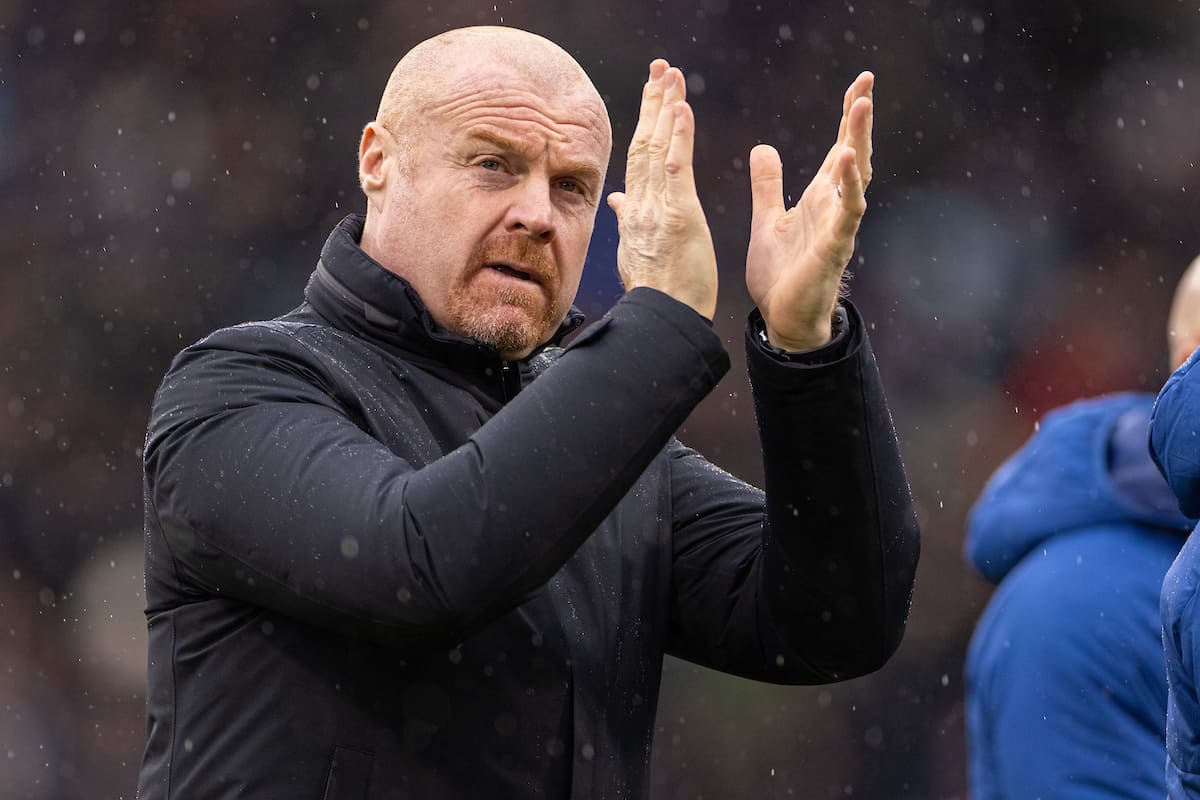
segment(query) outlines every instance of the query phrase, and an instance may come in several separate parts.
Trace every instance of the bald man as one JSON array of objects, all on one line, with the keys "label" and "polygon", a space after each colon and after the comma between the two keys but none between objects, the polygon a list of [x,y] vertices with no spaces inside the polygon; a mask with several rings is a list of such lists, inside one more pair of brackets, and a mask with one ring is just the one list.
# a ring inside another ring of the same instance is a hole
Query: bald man
[{"label": "bald man", "polygon": [[898,449],[863,323],[839,294],[869,181],[872,75],[863,72],[846,92],[838,139],[797,207],[784,207],[780,157],[767,145],[752,150],[753,223],[745,270],[758,309],[748,322],[746,345],[763,440],[767,493],[726,474],[672,436],[730,366],[711,324],[717,297],[716,258],[691,171],[695,122],[681,72],[661,59],[651,63],[628,159],[625,189],[606,198],[619,219],[618,269],[627,294],[565,350],[559,343],[583,321],[572,307],[607,170],[612,133],[605,105],[581,67],[556,44],[510,28],[473,28],[446,33],[418,45],[398,63],[360,143],[359,173],[367,214],[347,217],[328,237],[299,308],[281,317],[216,332],[178,355],[156,396],[145,451],[147,611],[150,633],[149,730],[139,787],[141,798],[641,798],[648,794],[649,752],[664,653],[762,681],[815,684],[863,675],[884,663],[900,641],[911,593],[918,536]]},{"label": "bald man", "polygon": [[[1159,617],[1159,594],[1163,578],[1200,512],[1200,508],[1182,511],[1150,457],[1146,439],[1155,400],[1151,394],[1123,393],[1080,401],[1047,414],[1028,443],[997,470],[970,514],[966,553],[970,564],[998,586],[972,637],[966,664],[971,797],[975,800],[1101,800],[1162,798],[1167,692]],[[1167,327],[1170,364],[1178,367],[1200,342],[1200,270],[1193,264],[1178,284]]]}]

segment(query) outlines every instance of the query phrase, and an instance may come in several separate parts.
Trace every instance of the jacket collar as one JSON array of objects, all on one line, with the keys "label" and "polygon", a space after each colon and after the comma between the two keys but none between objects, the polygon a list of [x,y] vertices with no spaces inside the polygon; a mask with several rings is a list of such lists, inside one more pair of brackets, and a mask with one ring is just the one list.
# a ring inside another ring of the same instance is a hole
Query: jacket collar
[{"label": "jacket collar", "polygon": [[[348,215],[334,228],[323,247],[320,259],[305,289],[305,298],[312,307],[333,325],[367,340],[455,366],[491,366],[502,360],[494,349],[475,340],[445,329],[434,320],[416,291],[407,281],[385,268],[364,252],[359,245],[365,222],[364,215]],[[547,345],[558,345],[565,336],[583,324],[583,314],[572,305],[567,316]],[[534,351],[535,356],[544,346]]]}]

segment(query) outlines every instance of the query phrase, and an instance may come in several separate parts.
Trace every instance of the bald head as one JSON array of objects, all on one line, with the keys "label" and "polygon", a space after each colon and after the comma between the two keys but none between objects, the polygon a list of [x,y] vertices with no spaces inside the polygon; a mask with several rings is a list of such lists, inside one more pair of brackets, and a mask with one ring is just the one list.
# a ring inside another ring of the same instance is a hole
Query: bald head
[{"label": "bald head", "polygon": [[611,125],[603,100],[583,68],[560,46],[541,36],[519,29],[495,26],[480,26],[451,30],[428,39],[415,46],[395,66],[383,93],[376,119],[401,141],[423,128],[424,123],[446,97],[453,94],[465,76],[492,73],[506,78],[517,77],[529,82],[531,88],[548,98],[570,97],[595,106],[603,138],[611,145]]},{"label": "bald head", "polygon": [[1200,257],[1197,257],[1189,266],[1177,285],[1168,321],[1168,341],[1172,369],[1177,369],[1200,344]]}]

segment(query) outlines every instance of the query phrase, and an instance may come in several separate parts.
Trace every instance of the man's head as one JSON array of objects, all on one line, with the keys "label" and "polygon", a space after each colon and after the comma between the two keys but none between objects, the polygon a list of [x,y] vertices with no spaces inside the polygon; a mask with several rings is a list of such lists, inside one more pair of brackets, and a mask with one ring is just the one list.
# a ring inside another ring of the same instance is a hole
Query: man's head
[{"label": "man's head", "polygon": [[1168,342],[1172,370],[1177,369],[1192,353],[1200,344],[1200,257],[1197,257],[1189,266],[1177,285],[1168,320]]},{"label": "man's head", "polygon": [[365,252],[412,284],[439,325],[489,344],[507,358],[522,358],[552,335],[565,316],[578,287],[611,149],[611,128],[605,105],[584,70],[561,48],[540,36],[510,28],[478,27],[449,31],[419,44],[398,62],[384,91],[376,120],[366,125],[360,147],[359,178],[367,199],[367,219],[361,244]]}]

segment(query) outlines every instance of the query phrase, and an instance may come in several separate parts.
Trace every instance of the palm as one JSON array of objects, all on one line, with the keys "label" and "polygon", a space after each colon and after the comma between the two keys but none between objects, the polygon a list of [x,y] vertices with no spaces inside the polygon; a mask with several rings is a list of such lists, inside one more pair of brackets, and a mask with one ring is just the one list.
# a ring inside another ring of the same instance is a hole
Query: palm
[{"label": "palm", "polygon": [[834,187],[826,187],[821,191],[811,184],[798,203],[775,220],[752,228],[747,260],[747,287],[751,296],[766,318],[788,319],[792,304],[788,301],[816,287],[828,288],[830,280],[835,287],[840,281],[841,269],[831,270],[829,265],[847,264],[852,253],[852,243],[830,234],[836,224],[840,203]]},{"label": "palm", "polygon": [[844,271],[853,252],[854,239],[865,210],[865,189],[870,177],[870,151],[872,74],[863,72],[847,91],[838,139],[798,203],[789,209],[784,206],[782,165],[775,149],[761,144],[751,152],[750,165],[754,209],[746,272],[747,289],[763,316],[771,342],[786,349],[799,350],[818,346],[829,339],[829,326]]}]

